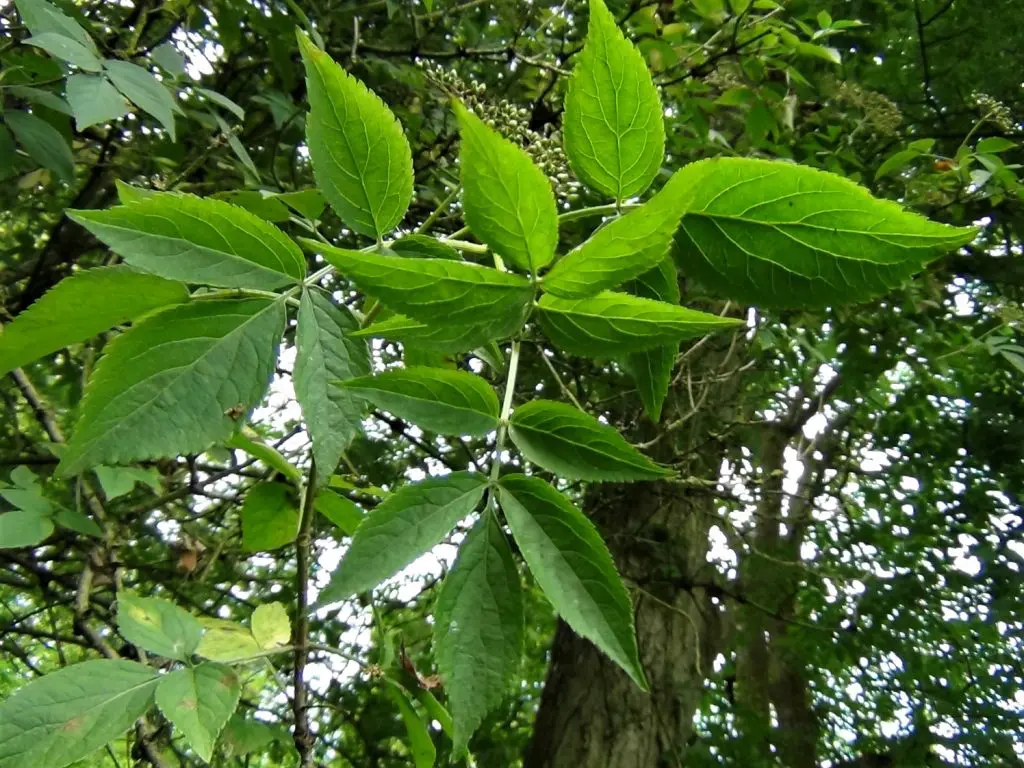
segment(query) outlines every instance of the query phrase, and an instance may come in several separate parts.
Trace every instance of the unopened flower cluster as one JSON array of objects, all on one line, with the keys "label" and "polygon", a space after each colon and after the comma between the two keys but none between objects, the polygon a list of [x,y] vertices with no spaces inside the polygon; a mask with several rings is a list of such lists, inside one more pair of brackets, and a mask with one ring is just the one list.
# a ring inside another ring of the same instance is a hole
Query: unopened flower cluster
[{"label": "unopened flower cluster", "polygon": [[438,65],[424,64],[423,68],[428,80],[447,93],[457,97],[486,124],[514,143],[524,148],[534,162],[550,179],[557,198],[562,202],[575,202],[579,197],[580,184],[571,173],[562,145],[560,133],[553,125],[546,125],[543,134],[529,128],[530,111],[505,100],[492,101],[487,98],[484,84],[471,80],[467,82],[456,72]]},{"label": "unopened flower cluster", "polygon": [[902,114],[898,106],[884,95],[878,92],[863,88],[855,83],[841,82],[832,98],[839,104],[848,106],[858,110],[863,114],[865,124],[869,126],[878,134],[885,136],[891,136],[896,134],[902,122]]},{"label": "unopened flower cluster", "polygon": [[970,100],[986,119],[990,120],[996,127],[1005,132],[1013,131],[1015,127],[1012,113],[1005,104],[988,94],[980,92],[975,92],[970,95]]}]

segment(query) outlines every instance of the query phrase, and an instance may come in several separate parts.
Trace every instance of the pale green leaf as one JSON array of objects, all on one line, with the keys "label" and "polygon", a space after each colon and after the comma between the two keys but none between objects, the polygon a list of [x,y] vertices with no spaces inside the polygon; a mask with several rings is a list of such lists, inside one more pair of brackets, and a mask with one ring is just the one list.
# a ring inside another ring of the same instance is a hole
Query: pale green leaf
[{"label": "pale green leaf", "polygon": [[168,658],[185,661],[196,651],[202,636],[202,626],[196,618],[182,608],[164,599],[143,597],[129,591],[120,591],[117,596],[117,620],[118,630],[125,639],[142,649]]},{"label": "pale green leaf", "polygon": [[401,238],[392,243],[388,247],[391,252],[404,257],[449,259],[459,261],[461,260],[461,256],[457,250],[440,242],[434,238],[424,235],[413,234]]},{"label": "pale green leaf", "polygon": [[186,61],[185,57],[172,42],[167,42],[159,45],[151,51],[150,58],[166,72],[176,78],[182,76],[185,72]]},{"label": "pale green leaf", "polygon": [[257,643],[261,649],[267,650],[285,646],[290,642],[291,634],[291,623],[285,606],[279,602],[272,602],[259,605],[253,612],[250,621],[251,631]]},{"label": "pale green leaf", "polygon": [[632,604],[605,544],[591,522],[563,495],[539,478],[508,474],[499,482],[499,499],[512,533],[534,577],[557,612],[576,633],[590,640],[624,670],[643,690],[647,688],[644,672],[639,660],[633,620]]},{"label": "pale green leaf", "polygon": [[[678,352],[678,340],[643,351],[631,353],[625,359],[626,367],[634,379],[639,396],[650,419],[656,423],[660,420],[663,405],[670,383],[671,375]],[[642,297],[655,299],[671,304],[678,304],[681,298],[676,267],[672,258],[666,257],[656,267],[640,276],[629,287],[631,292]]]},{"label": "pale green leaf", "polygon": [[15,4],[25,25],[33,35],[40,35],[52,33],[61,35],[72,39],[92,52],[96,52],[96,46],[86,30],[73,19],[65,14],[58,8],[45,0],[16,0]]},{"label": "pale green leaf", "polygon": [[70,147],[61,133],[48,122],[33,114],[21,111],[6,111],[4,115],[4,121],[26,153],[41,166],[51,171],[64,181],[71,181],[74,177],[74,158]]},{"label": "pale green leaf", "polygon": [[139,663],[121,660],[92,660],[62,668],[28,683],[0,704],[0,768],[62,768],[84,758],[120,736],[150,707],[159,678],[155,671]]},{"label": "pale green leaf", "polygon": [[127,267],[118,265],[90,269],[76,273],[63,280],[0,330],[0,375],[70,345],[90,338],[114,326],[137,318],[159,308],[188,301],[188,292],[182,284],[151,275],[137,272]]},{"label": "pale green leaf", "polygon": [[[0,513],[0,549],[12,549],[33,546],[40,543],[51,535],[54,529],[53,519],[36,511],[18,509],[4,513]],[[2,731],[2,724],[0,724],[0,731]]]},{"label": "pale green leaf", "polygon": [[401,315],[395,315],[352,334],[356,337],[379,337],[402,342],[408,347],[439,353],[452,354],[476,349],[492,341],[508,338],[517,332],[523,325],[522,313],[479,323],[429,325]]},{"label": "pale green leaf", "polygon": [[265,442],[255,431],[248,427],[243,427],[223,443],[227,447],[239,449],[258,459],[271,468],[275,470],[297,486],[301,484],[303,473],[294,465],[288,461],[280,451]]},{"label": "pale green leaf", "polygon": [[228,662],[246,659],[257,655],[262,651],[249,629],[240,625],[229,622],[219,621],[213,626],[208,626],[196,651],[201,657],[215,661]]},{"label": "pale green leaf", "polygon": [[431,768],[435,765],[436,755],[436,750],[425,722],[415,710],[405,690],[392,680],[385,678],[384,683],[389,696],[397,707],[405,725],[408,738],[408,744],[415,768]]},{"label": "pale green leaf", "polygon": [[130,105],[105,77],[92,75],[78,74],[68,77],[65,94],[75,119],[76,130],[81,131],[90,126],[109,122],[121,118],[130,111]]},{"label": "pale green leaf", "polygon": [[349,334],[360,326],[346,307],[337,305],[319,288],[311,287],[304,291],[301,298],[296,335],[297,351],[293,378],[296,395],[312,440],[314,454],[318,467],[325,476],[333,472],[342,454],[359,430],[365,409],[362,400],[334,385],[337,381],[367,374],[371,371],[369,352],[365,341],[353,338]]},{"label": "pale green leaf", "polygon": [[510,437],[527,459],[562,477],[598,481],[625,481],[654,480],[672,473],[668,470],[654,463],[630,445],[614,428],[602,424],[591,416],[567,404],[541,399],[536,399],[516,408],[510,420]]},{"label": "pale green leaf", "polygon": [[161,489],[159,472],[154,468],[124,467],[101,467],[93,469],[99,481],[105,497],[110,500],[126,495],[134,490],[136,484],[141,482],[147,485],[156,492]]},{"label": "pale green leaf", "polygon": [[596,296],[583,299],[561,299],[546,293],[539,302],[537,316],[543,329],[552,342],[569,353],[594,357],[618,357],[677,341],[731,328],[741,324],[738,320],[709,314],[654,300],[606,291]]},{"label": "pale green leaf", "polygon": [[266,482],[254,486],[247,491],[240,513],[242,528],[242,549],[248,552],[269,551],[277,549],[293,542],[297,536],[299,521],[299,511],[289,486],[282,483]]},{"label": "pale green leaf", "polygon": [[299,46],[306,69],[306,80],[310,110],[306,123],[307,140],[317,186],[345,224],[356,232],[379,240],[401,222],[410,203],[413,192],[413,174],[411,149],[398,121],[384,103],[362,83],[347,73],[326,54],[314,45],[304,33],[298,32]]},{"label": "pale green leaf", "polygon": [[131,265],[166,278],[224,287],[272,290],[305,277],[305,261],[301,251],[282,231],[250,212],[219,200],[175,193],[155,193],[141,201],[105,210],[71,210],[68,215],[91,232]]},{"label": "pale green leaf", "polygon": [[376,406],[425,429],[442,434],[457,435],[483,435],[495,429],[498,423],[499,403],[493,389],[480,377],[467,372],[434,368],[412,367],[403,369],[392,369],[376,376],[366,376],[342,382],[342,388],[367,400]]},{"label": "pale green leaf", "polygon": [[30,86],[15,85],[6,87],[6,92],[11,95],[20,97],[32,104],[38,105],[62,114],[71,115],[72,111],[70,104],[51,91]]},{"label": "pale green leaf", "polygon": [[87,71],[98,72],[102,69],[102,62],[92,50],[76,40],[55,32],[44,32],[24,40],[24,44],[37,47],[49,53],[54,57]]},{"label": "pale green leaf", "polygon": [[434,641],[438,669],[445,684],[453,723],[453,756],[457,759],[464,750],[471,736],[487,714],[503,700],[515,682],[524,645],[524,624],[523,601],[519,575],[506,538],[492,512],[487,511],[462,543],[455,563],[443,582],[435,610]]},{"label": "pale green leaf", "polygon": [[205,762],[211,761],[217,737],[237,706],[241,691],[241,685],[237,675],[230,667],[208,662],[194,667],[179,669],[163,677],[156,689],[155,700],[163,713],[184,737],[186,741]]},{"label": "pale green leaf", "polygon": [[276,194],[274,198],[283,202],[304,217],[315,222],[320,218],[326,205],[323,195],[316,189],[304,189],[293,192]]},{"label": "pale green leaf", "polygon": [[314,504],[315,508],[342,531],[345,535],[352,536],[365,517],[365,512],[353,502],[347,498],[327,489],[321,489],[317,495]]},{"label": "pale green leaf", "polygon": [[87,386],[79,419],[57,470],[68,476],[94,465],[123,463],[137,459],[197,453],[228,437],[238,427],[237,420],[260,401],[274,371],[277,347],[285,321],[284,303],[259,299],[227,299],[198,301],[170,308],[147,318],[109,343]]},{"label": "pale green leaf", "polygon": [[897,203],[873,198],[867,190],[842,177],[789,163],[741,158],[720,158],[691,164],[678,173],[686,176],[690,197],[677,236],[677,261],[681,270],[727,298],[759,305],[779,307],[817,307],[835,303],[859,302],[888,292],[943,254],[973,239],[975,230],[936,223],[902,209]]},{"label": "pale green leaf", "polygon": [[346,250],[302,238],[303,244],[322,255],[344,275],[366,293],[380,299],[386,306],[427,324],[441,320],[444,324],[476,323],[497,318],[521,317],[533,294],[533,286],[523,277],[470,263],[439,259],[412,259]]},{"label": "pale green leaf", "polygon": [[156,191],[127,184],[119,179],[115,179],[115,184],[117,191],[118,199],[121,204],[126,205],[144,200],[160,193]]},{"label": "pale green leaf", "polygon": [[995,136],[982,139],[978,142],[975,148],[975,152],[979,154],[997,154],[1008,151],[1018,146],[1018,144],[1004,137]]},{"label": "pale green leaf", "polygon": [[580,298],[594,295],[607,288],[613,288],[651,269],[664,260],[669,251],[673,236],[683,211],[678,187],[681,182],[675,177],[649,201],[601,228],[585,242],[561,259],[542,281],[544,290],[562,298]]},{"label": "pale green leaf", "polygon": [[[275,196],[267,195],[255,190],[234,190],[213,194],[214,199],[223,200],[246,210],[269,222],[287,222],[291,215],[288,207]],[[225,125],[225,130],[229,132],[229,128]],[[223,123],[223,119],[218,122]]]},{"label": "pale green leaf", "polygon": [[106,73],[112,83],[128,100],[153,117],[166,129],[172,141],[176,141],[174,113],[181,111],[166,87],[144,68],[126,61],[108,59],[103,62]]},{"label": "pale green leaf", "polygon": [[261,721],[246,719],[236,714],[230,718],[222,733],[219,745],[228,757],[243,756],[252,752],[261,751],[278,739],[279,733],[271,726]]},{"label": "pale green leaf", "polygon": [[587,185],[617,200],[623,200],[641,193],[649,186],[660,168],[664,156],[665,136],[660,98],[641,54],[625,37],[602,0],[590,0],[590,18],[586,43],[576,62],[566,95],[563,125],[565,149],[571,168]]},{"label": "pale green leaf", "polygon": [[460,161],[465,219],[471,231],[500,255],[523,270],[535,273],[551,262],[558,239],[558,224],[556,203],[550,182],[525,151],[498,134],[465,108],[459,101],[453,105],[460,125],[461,142]]},{"label": "pale green leaf", "polygon": [[440,477],[430,477],[420,482],[403,486],[390,495],[369,514],[357,530],[349,548],[318,601],[321,606],[373,588],[440,542],[459,521],[474,511],[483,496],[487,479],[482,475],[469,472],[459,472]]}]

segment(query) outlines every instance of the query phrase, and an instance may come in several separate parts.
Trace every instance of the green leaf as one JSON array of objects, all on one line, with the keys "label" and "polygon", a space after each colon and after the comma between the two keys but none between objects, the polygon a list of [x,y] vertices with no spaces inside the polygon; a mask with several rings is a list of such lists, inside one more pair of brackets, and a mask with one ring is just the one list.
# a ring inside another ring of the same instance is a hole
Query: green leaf
[{"label": "green leaf", "polygon": [[248,720],[236,714],[230,718],[222,733],[220,745],[228,757],[243,756],[252,752],[261,751],[278,739],[278,732],[272,727],[258,720]]},{"label": "green leaf", "polygon": [[654,463],[626,442],[616,430],[600,423],[589,415],[567,404],[539,399],[515,408],[510,421],[510,437],[527,459],[562,477],[598,481],[632,481],[657,479],[668,475],[672,472]]},{"label": "green leaf", "polygon": [[122,636],[131,643],[147,651],[178,661],[186,661],[196,651],[203,634],[202,627],[198,620],[185,610],[164,599],[142,597],[130,591],[120,591],[117,596],[117,619],[118,629]]},{"label": "green leaf", "polygon": [[290,642],[291,636],[291,623],[285,606],[279,602],[272,602],[259,605],[253,612],[250,621],[252,634],[260,648],[266,650],[284,646]]},{"label": "green leaf", "polygon": [[155,193],[142,201],[105,210],[70,210],[68,215],[91,232],[131,265],[166,278],[223,287],[272,290],[305,277],[305,260],[300,250],[282,231],[248,211],[219,200],[178,193]]},{"label": "green leaf", "polygon": [[127,184],[119,179],[115,179],[115,184],[117,191],[119,202],[123,205],[127,205],[144,200],[160,193],[154,190],[148,189]]},{"label": "green leaf", "polygon": [[32,34],[38,36],[51,33],[61,35],[72,39],[92,52],[96,52],[96,46],[86,30],[81,27],[75,20],[65,14],[55,6],[44,0],[16,0],[15,4],[26,26]]},{"label": "green leaf", "polygon": [[352,334],[355,337],[380,337],[403,342],[406,346],[433,352],[449,354],[473,350],[494,340],[504,339],[516,333],[523,325],[522,314],[513,314],[505,318],[500,318],[481,323],[470,323],[455,325],[429,325],[401,315],[395,315]]},{"label": "green leaf", "polygon": [[743,322],[738,320],[709,314],[654,300],[606,291],[594,297],[583,299],[562,299],[546,294],[539,300],[537,316],[546,335],[558,346],[572,354],[596,357],[618,357],[673,342],[735,327]]},{"label": "green leaf", "polygon": [[492,512],[486,511],[461,546],[455,563],[443,582],[435,610],[434,641],[438,669],[444,681],[453,722],[453,757],[458,758],[464,752],[470,737],[488,713],[503,700],[515,682],[524,645],[524,624],[523,601],[519,575],[506,538]]},{"label": "green leaf", "polygon": [[563,298],[580,298],[594,295],[607,288],[613,288],[653,268],[665,259],[683,210],[679,198],[678,183],[674,178],[646,204],[609,223],[558,262],[542,281],[542,287],[546,291]]},{"label": "green leaf", "polygon": [[72,110],[68,102],[46,89],[29,86],[14,85],[6,88],[7,92],[11,95],[20,97],[32,104],[38,105],[62,114],[71,115]]},{"label": "green leaf", "polygon": [[239,449],[258,459],[271,468],[280,473],[297,487],[301,484],[303,476],[302,471],[288,461],[280,451],[265,442],[255,431],[248,427],[243,427],[223,443],[227,447]]},{"label": "green leaf", "polygon": [[274,196],[265,195],[261,192],[250,190],[236,190],[226,192],[216,193],[213,197],[219,200],[223,200],[246,210],[269,222],[287,222],[291,215],[287,206]]},{"label": "green leaf", "polygon": [[154,670],[136,662],[120,660],[92,660],[62,668],[30,682],[0,704],[0,768],[62,768],[88,756],[128,730],[148,710],[160,678]]},{"label": "green leaf", "polygon": [[55,174],[64,181],[70,182],[74,177],[74,157],[70,147],[61,133],[48,122],[33,114],[20,111],[6,111],[4,115],[4,120],[18,142],[31,158]]},{"label": "green leaf", "polygon": [[[49,516],[45,516],[36,511],[19,509],[0,514],[0,549],[13,549],[32,546],[40,543],[50,536],[54,529],[53,521]],[[0,724],[0,731],[2,731],[2,724]]]},{"label": "green leaf", "polygon": [[413,234],[400,238],[389,246],[389,250],[400,256],[415,258],[425,258],[446,259],[461,261],[461,256],[457,250],[429,236]]},{"label": "green leaf", "polygon": [[[670,383],[672,370],[678,353],[678,342],[674,341],[648,350],[629,354],[626,359],[626,366],[635,381],[640,398],[650,419],[656,423],[660,420],[663,405]],[[664,259],[653,269],[638,277],[630,287],[631,292],[642,297],[655,299],[671,304],[678,304],[681,298],[675,262],[670,257]]]},{"label": "green leaf", "polygon": [[230,662],[255,656],[261,652],[261,648],[249,629],[231,622],[217,621],[215,625],[207,628],[196,651],[199,656],[213,661]]},{"label": "green leaf", "polygon": [[218,106],[230,112],[240,120],[245,120],[245,110],[235,102],[229,98],[213,90],[204,88],[196,89],[206,98]]},{"label": "green leaf", "polygon": [[166,72],[175,78],[179,77],[185,74],[186,61],[185,57],[172,42],[166,42],[153,49],[150,54],[151,59]]},{"label": "green leaf", "polygon": [[99,480],[105,496],[109,500],[121,497],[133,491],[138,482],[146,483],[153,491],[160,491],[160,475],[155,468],[144,469],[137,467],[97,467],[93,470]]},{"label": "green leaf", "polygon": [[103,534],[102,530],[96,522],[78,510],[61,507],[57,509],[53,519],[55,522],[63,527],[85,535],[101,538]]},{"label": "green leaf", "polygon": [[241,685],[237,675],[231,668],[220,664],[206,662],[195,667],[180,669],[161,678],[155,693],[156,702],[163,713],[182,734],[187,742],[204,761],[210,762],[218,735],[237,707],[241,691]]},{"label": "green leaf", "polygon": [[65,94],[74,115],[76,131],[81,131],[90,126],[109,122],[121,118],[130,111],[130,105],[105,77],[81,74],[76,74],[67,79]]},{"label": "green leaf", "polygon": [[975,152],[979,154],[996,154],[1011,150],[1017,146],[1016,143],[1003,137],[988,137],[979,141],[975,148]]},{"label": "green leaf", "polygon": [[425,722],[414,709],[406,691],[400,685],[385,677],[384,682],[386,691],[399,710],[407,731],[410,750],[415,768],[431,768],[435,765],[436,755],[436,750]]},{"label": "green leaf", "polygon": [[499,135],[466,109],[459,101],[453,105],[459,122],[461,138],[460,162],[465,219],[471,231],[499,254],[523,270],[535,273],[551,262],[558,239],[558,222],[555,198],[549,181],[524,150]]},{"label": "green leaf", "polygon": [[78,422],[57,471],[70,476],[91,466],[129,462],[136,459],[197,453],[228,437],[238,426],[237,420],[260,401],[274,371],[277,345],[285,322],[284,303],[259,299],[227,299],[198,301],[170,308],[147,318],[109,343],[86,389]]},{"label": "green leaf", "polygon": [[327,489],[321,489],[317,495],[314,504],[315,508],[342,531],[346,536],[352,536],[365,517],[364,511],[353,502],[347,498]]},{"label": "green leaf", "polygon": [[403,486],[390,495],[369,514],[357,530],[349,548],[318,601],[319,606],[339,601],[374,587],[432,548],[446,536],[457,522],[472,513],[484,495],[487,479],[482,475],[469,472],[459,472],[440,477],[430,477],[420,482]]},{"label": "green leaf", "polygon": [[564,128],[565,149],[571,167],[587,185],[617,200],[623,200],[639,194],[649,186],[660,168],[664,156],[665,136],[660,98],[641,54],[624,36],[602,0],[591,0],[589,26],[586,42],[573,71],[565,101]]},{"label": "green leaf", "polygon": [[686,175],[690,198],[677,235],[677,262],[681,270],[729,299],[772,307],[816,307],[838,302],[859,302],[887,292],[942,254],[973,239],[976,230],[939,224],[902,209],[897,203],[873,198],[867,190],[842,177],[785,162],[734,158],[720,158],[693,163],[677,173]]},{"label": "green leaf", "polygon": [[631,601],[604,543],[594,526],[567,498],[539,478],[522,475],[509,475],[500,479],[499,500],[515,539],[535,579],[558,613],[575,632],[590,640],[624,670],[645,691],[647,685],[638,654]]},{"label": "green leaf", "polygon": [[147,70],[130,62],[108,59],[103,62],[106,73],[112,83],[128,100],[153,117],[167,130],[172,142],[176,140],[174,113],[181,111],[174,101],[168,89]]},{"label": "green leaf", "polygon": [[75,343],[88,339],[114,326],[137,318],[159,308],[188,301],[189,295],[183,284],[139,272],[121,265],[84,270],[64,279],[0,331],[0,375]]},{"label": "green leaf", "polygon": [[321,216],[326,205],[323,195],[317,189],[305,189],[293,192],[276,194],[274,198],[283,202],[304,217],[312,221],[318,220]]},{"label": "green leaf", "polygon": [[240,513],[242,528],[242,549],[248,552],[271,551],[294,542],[298,532],[299,520],[299,512],[292,495],[292,489],[286,484],[274,482],[266,482],[254,486],[247,491]]},{"label": "green leaf", "polygon": [[878,168],[874,176],[875,180],[894,174],[902,170],[914,160],[921,157],[922,153],[912,149],[906,149],[897,152],[889,156]]},{"label": "green leaf", "polygon": [[325,53],[315,46],[304,33],[298,32],[299,46],[306,69],[306,80],[310,110],[305,124],[310,157],[318,187],[345,224],[357,233],[379,240],[401,222],[410,203],[413,192],[413,173],[411,149],[398,121],[377,95],[367,89],[365,85],[348,74]]},{"label": "green leaf", "polygon": [[352,280],[362,291],[378,298],[388,307],[428,324],[442,318],[446,326],[500,318],[521,317],[533,294],[533,286],[523,277],[470,263],[438,259],[412,259],[345,250],[302,238],[301,242],[314,251],[320,253],[345,276]]},{"label": "green leaf", "polygon": [[40,48],[55,57],[86,71],[97,72],[101,71],[103,65],[101,61],[93,51],[78,41],[56,32],[44,32],[24,40],[24,44]]},{"label": "green leaf", "polygon": [[402,369],[392,369],[376,376],[366,376],[342,382],[342,388],[367,400],[377,407],[387,411],[424,429],[446,435],[485,435],[497,427],[500,407],[493,389],[480,377],[467,372],[423,367],[413,367]]},{"label": "green leaf", "polygon": [[293,379],[297,398],[312,441],[316,463],[325,476],[332,474],[343,452],[359,430],[365,409],[361,400],[335,385],[336,381],[368,374],[372,368],[366,342],[348,336],[360,326],[348,309],[337,305],[320,289],[312,287],[304,291],[301,298],[296,335],[297,351]]}]

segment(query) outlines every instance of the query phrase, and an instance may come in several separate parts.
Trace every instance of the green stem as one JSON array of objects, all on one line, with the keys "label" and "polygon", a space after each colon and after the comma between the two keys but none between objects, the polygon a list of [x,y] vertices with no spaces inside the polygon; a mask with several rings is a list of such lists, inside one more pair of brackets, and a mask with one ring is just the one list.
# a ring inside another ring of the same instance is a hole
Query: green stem
[{"label": "green stem", "polygon": [[460,186],[455,186],[449,194],[428,217],[415,231],[416,234],[422,234],[428,231],[439,217],[446,211],[448,207],[457,197],[461,188]]},{"label": "green stem", "polygon": [[567,212],[559,215],[559,222],[563,223],[585,218],[588,218],[600,215],[611,215],[629,211],[641,207],[641,204],[635,203],[622,205],[612,204],[589,207]]},{"label": "green stem", "polygon": [[513,341],[511,350],[503,403],[494,453],[490,470],[490,478],[492,482],[497,481],[501,463],[501,457],[506,440],[509,420],[518,368],[521,342],[517,339]]}]

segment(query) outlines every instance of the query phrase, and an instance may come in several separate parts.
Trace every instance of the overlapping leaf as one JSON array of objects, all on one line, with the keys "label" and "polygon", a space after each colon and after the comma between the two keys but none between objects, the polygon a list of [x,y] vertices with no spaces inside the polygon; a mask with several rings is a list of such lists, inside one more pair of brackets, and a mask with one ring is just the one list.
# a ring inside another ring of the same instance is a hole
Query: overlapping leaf
[{"label": "overlapping leaf", "polygon": [[833,303],[858,302],[883,294],[922,269],[926,263],[974,238],[974,229],[945,226],[906,211],[893,202],[873,198],[867,190],[839,176],[784,162],[736,158],[721,158],[694,163],[678,172],[691,192],[676,240],[679,269],[726,297],[763,306],[784,307],[817,307]]},{"label": "overlapping leaf", "polygon": [[17,110],[8,110],[4,115],[5,123],[24,150],[41,166],[51,171],[64,181],[71,181],[74,177],[74,157],[70,147],[61,133],[48,122],[33,114]]},{"label": "overlapping leaf", "polygon": [[242,527],[242,547],[247,552],[272,551],[293,542],[297,536],[299,523],[299,510],[292,496],[292,489],[286,484],[275,482],[265,482],[248,489],[240,511]]},{"label": "overlapping leaf", "polygon": [[303,238],[303,243],[312,250],[321,253],[328,261],[366,293],[376,297],[393,309],[429,325],[436,324],[453,325],[465,322],[476,324],[483,321],[521,316],[533,293],[533,287],[524,277],[473,264],[442,259],[410,259],[341,249]]},{"label": "overlapping leaf", "polygon": [[271,290],[305,277],[305,260],[300,249],[276,227],[244,209],[219,200],[174,193],[156,193],[134,203],[105,210],[74,210],[67,215],[85,227],[131,265],[166,278],[223,287]]},{"label": "overlapping leaf", "polygon": [[580,635],[590,640],[624,670],[641,688],[647,688],[644,672],[639,660],[633,620],[632,604],[604,542],[590,521],[563,495],[539,478],[522,475],[509,475],[502,478],[499,485],[500,504],[517,543],[534,577],[560,616]]},{"label": "overlapping leaf", "polygon": [[30,682],[0,704],[0,768],[62,768],[84,758],[127,731],[149,707],[160,678],[156,671],[136,662],[119,660],[91,660],[63,668]]},{"label": "overlapping leaf", "polygon": [[654,463],[634,448],[613,428],[602,424],[591,416],[567,404],[541,399],[536,399],[516,408],[510,420],[510,437],[527,459],[562,477],[598,481],[625,481],[652,480],[668,475],[670,471]]},{"label": "overlapping leaf", "polygon": [[207,762],[211,761],[217,737],[237,706],[241,691],[241,685],[237,675],[231,668],[220,664],[207,662],[194,667],[185,668],[172,672],[161,679],[155,693],[156,702],[164,714],[200,757]]},{"label": "overlapping leaf", "polygon": [[350,333],[358,328],[358,323],[347,308],[337,305],[321,289],[313,287],[304,291],[301,299],[296,334],[297,351],[293,378],[297,398],[312,440],[315,459],[325,476],[333,472],[343,452],[359,430],[364,407],[362,401],[334,384],[338,381],[367,374],[371,371],[369,352],[364,341],[350,337]]},{"label": "overlapping leaf", "polygon": [[455,564],[444,580],[435,611],[435,649],[438,668],[445,683],[453,722],[453,754],[458,757],[485,716],[503,699],[513,682],[520,663],[524,640],[523,600],[518,571],[505,536],[492,512],[487,511],[461,545]]},{"label": "overlapping leaf", "polygon": [[109,122],[122,117],[130,111],[130,105],[111,83],[105,77],[93,75],[77,74],[67,78],[65,95],[74,115],[76,130],[81,131],[90,126]]},{"label": "overlapping leaf", "polygon": [[88,385],[75,431],[63,454],[59,471],[73,475],[91,466],[163,456],[196,453],[229,436],[238,427],[238,420],[260,401],[274,370],[277,346],[285,321],[284,303],[259,299],[202,300],[164,310],[147,318],[109,344]]},{"label": "overlapping leaf", "polygon": [[174,114],[182,112],[166,87],[149,72],[145,69],[129,62],[112,59],[108,59],[103,62],[106,73],[112,83],[128,100],[153,117],[166,129],[172,141],[176,141],[176,133]]},{"label": "overlapping leaf", "polygon": [[539,300],[537,315],[543,329],[552,342],[569,353],[595,357],[619,357],[677,341],[735,327],[741,321],[713,315],[654,300],[606,291],[596,296],[583,299],[563,299],[547,294]]},{"label": "overlapping leaf", "polygon": [[362,377],[343,382],[343,388],[369,401],[379,408],[386,410],[425,429],[443,434],[468,435],[482,435],[496,428],[498,423],[499,403],[493,390],[483,379],[470,373],[433,368],[414,367],[402,369],[394,369],[375,376]]},{"label": "overlapping leaf", "polygon": [[89,338],[118,324],[134,319],[159,308],[188,301],[188,293],[183,284],[133,270],[121,265],[91,269],[76,273],[61,282],[0,330],[0,375],[69,345]]},{"label": "overlapping leaf", "polygon": [[473,511],[483,496],[486,486],[486,478],[478,473],[459,472],[440,477],[434,477],[399,488],[367,516],[354,535],[351,545],[318,601],[322,605],[343,599],[372,588],[436,545],[458,522]]},{"label": "overlapping leaf", "polygon": [[385,104],[362,83],[348,74],[325,53],[315,46],[304,33],[298,32],[299,46],[306,68],[310,113],[306,121],[309,150],[317,185],[344,223],[358,233],[378,239],[390,232],[402,219],[409,205],[413,190],[413,175],[411,150],[400,125]]},{"label": "overlapping leaf", "polygon": [[525,306],[518,313],[480,323],[450,324],[426,324],[401,315],[395,315],[352,334],[355,337],[379,337],[402,342],[409,346],[439,353],[452,354],[475,349],[495,340],[508,338],[521,328],[524,322]]},{"label": "overlapping leaf", "polygon": [[[643,351],[631,353],[626,359],[626,366],[633,377],[646,412],[653,422],[658,422],[669,386],[672,371],[678,351],[678,340]],[[668,256],[656,266],[633,281],[629,288],[634,294],[676,305],[681,299],[675,262]]]},{"label": "overlapping leaf", "polygon": [[587,185],[618,200],[623,200],[641,193],[651,184],[663,160],[665,139],[660,98],[641,54],[624,36],[603,0],[591,0],[587,39],[575,65],[566,97],[563,127],[566,153],[571,167]]},{"label": "overlapping leaf", "polygon": [[194,653],[202,637],[202,628],[197,619],[183,609],[165,599],[140,596],[134,592],[122,591],[117,595],[117,622],[119,631],[125,639],[142,649],[168,658],[185,661]]},{"label": "overlapping leaf", "polygon": [[683,198],[680,187],[686,179],[676,174],[650,201],[601,228],[587,240],[560,260],[544,278],[542,284],[545,291],[564,298],[580,298],[594,295],[605,289],[617,287],[626,281],[652,269],[666,258],[683,209]]},{"label": "overlapping leaf", "polygon": [[550,182],[525,151],[499,135],[464,107],[459,101],[454,106],[459,123],[461,138],[460,167],[464,191],[463,200],[466,221],[472,232],[499,254],[521,269],[535,273],[552,260],[558,239],[558,224],[556,204]]}]

